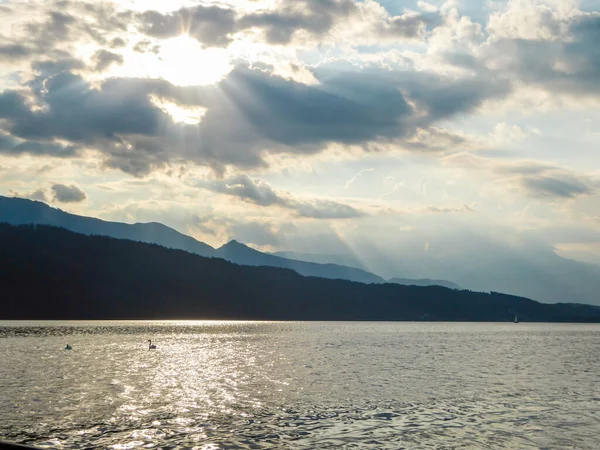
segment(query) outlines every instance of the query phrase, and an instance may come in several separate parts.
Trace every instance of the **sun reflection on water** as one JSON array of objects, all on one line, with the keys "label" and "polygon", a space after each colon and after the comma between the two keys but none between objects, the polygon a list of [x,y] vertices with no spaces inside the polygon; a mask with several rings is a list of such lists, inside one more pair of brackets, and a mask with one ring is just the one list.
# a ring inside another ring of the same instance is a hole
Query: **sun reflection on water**
[{"label": "sun reflection on water", "polygon": [[[588,448],[595,438],[600,418],[593,395],[600,371],[600,358],[589,350],[600,344],[600,328],[553,326],[552,331],[525,324],[517,329],[513,325],[411,324],[361,324],[225,322],[168,322],[96,322],[82,323],[0,325],[0,437],[47,447],[137,448],[141,447],[210,448],[339,448],[354,442],[365,448],[432,447],[467,444],[482,448],[516,444],[518,448],[551,447],[556,437],[576,448]],[[66,338],[74,346],[71,352],[63,351]],[[158,349],[149,351],[146,343],[150,337]],[[522,438],[525,425],[530,433],[527,441]],[[573,417],[579,418],[574,428]]]}]

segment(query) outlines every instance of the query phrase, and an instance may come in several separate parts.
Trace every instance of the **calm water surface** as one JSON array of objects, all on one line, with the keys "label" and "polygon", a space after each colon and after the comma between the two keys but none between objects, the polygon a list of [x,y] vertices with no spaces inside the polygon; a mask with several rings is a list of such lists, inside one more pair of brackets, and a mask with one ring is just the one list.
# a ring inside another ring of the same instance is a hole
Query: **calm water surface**
[{"label": "calm water surface", "polygon": [[[0,322],[0,438],[50,448],[197,448],[202,449],[259,448],[308,449],[343,448],[379,449],[418,448],[600,448],[600,325],[531,324],[197,322]],[[146,340],[152,338],[158,349],[149,352]],[[63,350],[67,342],[74,346],[72,351]]]}]

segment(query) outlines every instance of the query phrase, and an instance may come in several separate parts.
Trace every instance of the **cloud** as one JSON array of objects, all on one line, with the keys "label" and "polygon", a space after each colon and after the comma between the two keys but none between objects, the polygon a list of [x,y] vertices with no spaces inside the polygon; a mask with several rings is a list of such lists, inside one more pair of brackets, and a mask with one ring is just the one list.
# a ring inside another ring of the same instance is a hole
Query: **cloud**
[{"label": "cloud", "polygon": [[412,39],[423,36],[426,30],[428,20],[421,14],[410,12],[399,16],[391,17],[388,22],[387,27],[382,28],[381,32],[382,36],[386,36],[400,37],[408,39]]},{"label": "cloud", "polygon": [[140,22],[140,31],[148,36],[163,39],[175,37],[185,33],[206,46],[217,47],[227,46],[231,41],[231,36],[235,28],[235,13],[232,9],[222,8],[218,6],[204,6],[200,5],[189,8],[182,8],[174,12],[163,14],[156,11],[146,11],[137,17]]},{"label": "cloud", "polygon": [[55,184],[50,188],[53,192],[54,199],[60,202],[67,203],[71,203],[80,202],[86,199],[87,197],[84,191],[82,191],[78,186],[72,185]]},{"label": "cloud", "polygon": [[12,61],[29,57],[32,54],[31,49],[24,45],[20,44],[0,44],[0,61]]},{"label": "cloud", "polygon": [[443,214],[448,213],[452,213],[475,212],[475,210],[468,205],[465,204],[459,207],[443,207],[429,206],[425,208],[425,211],[433,213],[441,213]]},{"label": "cloud", "polygon": [[[323,151],[329,143],[360,145],[379,140],[410,139],[418,129],[429,128],[434,122],[473,110],[487,98],[501,95],[506,87],[491,80],[472,78],[456,80],[429,74],[387,70],[371,67],[338,73],[323,67],[315,73],[321,84],[317,86],[304,84],[260,70],[238,67],[217,85],[191,88],[174,86],[163,80],[112,78],[93,85],[71,71],[84,66],[78,60],[66,59],[34,64],[38,75],[29,83],[30,97],[24,95],[22,90],[6,90],[0,94],[0,118],[5,119],[4,128],[16,139],[39,142],[60,140],[74,146],[84,146],[104,153],[106,165],[137,175],[142,175],[173,161],[184,160],[210,166],[222,174],[226,166],[242,168],[266,167],[265,153],[313,154]],[[199,107],[206,111],[199,125],[177,124],[152,98],[160,98],[179,105]],[[31,97],[44,108],[32,108]]]},{"label": "cloud", "polygon": [[[57,62],[50,64],[39,64],[35,67],[42,74],[30,83],[37,102],[43,104],[44,108],[33,109],[27,98],[18,91],[6,90],[0,94],[0,118],[6,119],[7,131],[12,135],[0,142],[0,149],[14,154],[23,153],[33,153],[66,156],[74,155],[78,146],[97,147],[109,155],[109,159],[121,157],[124,153],[129,155],[129,159],[138,158],[138,169],[132,160],[128,171],[134,173],[162,163],[164,158],[153,155],[152,143],[148,139],[156,136],[160,121],[169,122],[168,116],[151,102],[143,82],[138,83],[127,80],[109,80],[103,83],[100,89],[94,88],[80,76],[67,71],[59,71],[62,67],[71,65],[71,62]],[[130,135],[136,137],[135,141],[143,150],[133,146],[122,138]],[[57,140],[68,144],[57,144]]]},{"label": "cloud", "polygon": [[260,206],[278,206],[282,208],[292,210],[299,217],[319,219],[345,219],[363,217],[364,213],[346,204],[324,199],[298,199],[286,192],[277,190],[270,186],[265,180],[252,178],[245,174],[241,174],[224,179],[206,179],[197,181],[197,186],[211,191],[229,195]]},{"label": "cloud", "polygon": [[[487,30],[495,39],[547,40],[557,40],[566,35],[566,30],[563,22],[570,17],[564,10],[560,12],[557,1],[554,7],[548,2],[541,2],[534,0],[510,0],[503,11],[494,12],[488,17]],[[568,2],[563,2],[563,6]]]},{"label": "cloud", "polygon": [[[116,9],[111,2],[76,2],[65,0],[49,0],[35,5],[35,9],[25,2],[15,4],[9,9],[2,13],[7,22],[11,24],[9,37],[0,44],[0,60],[4,57],[9,57],[22,59],[30,57],[39,57],[48,58],[64,56],[74,50],[78,44],[84,43],[100,45],[123,46],[125,41],[117,35],[126,32],[131,16],[130,12]],[[17,18],[11,23],[11,16]]]},{"label": "cloud", "polygon": [[286,44],[291,41],[295,33],[302,31],[317,37],[325,34],[331,29],[335,22],[347,17],[351,14],[358,12],[358,8],[354,0],[284,0],[278,9],[269,11],[252,13],[244,16],[238,21],[237,27],[241,30],[252,28],[262,29],[269,44]]},{"label": "cloud", "polygon": [[150,41],[146,40],[141,40],[134,45],[133,49],[135,52],[142,53],[150,52],[155,54],[159,53],[160,49],[160,45],[154,44]]},{"label": "cloud", "polygon": [[392,17],[376,2],[361,3],[354,0],[281,0],[272,4],[267,8],[262,8],[249,12],[218,6],[203,6],[185,7],[171,13],[162,13],[155,11],[146,11],[137,15],[140,32],[150,37],[164,39],[186,34],[197,40],[206,47],[226,47],[233,41],[235,36],[240,35],[272,45],[288,45],[297,38],[319,40],[328,36],[334,39],[340,39],[339,28],[343,28],[347,39],[354,45],[362,43],[369,34],[374,36],[370,39],[413,39],[422,37],[428,25],[440,20],[434,10],[424,14],[409,12],[399,16]]},{"label": "cloud", "polygon": [[126,46],[127,44],[127,42],[123,39],[119,37],[115,37],[110,43],[110,47],[113,48],[121,48]]},{"label": "cloud", "polygon": [[20,193],[13,190],[9,190],[10,195],[21,198],[25,198],[29,199],[43,202],[48,203],[48,197],[45,189],[40,188],[33,191]]},{"label": "cloud", "polygon": [[[76,146],[54,142],[50,140],[43,141],[31,140],[26,140],[15,138],[9,135],[0,134],[0,154],[13,155],[29,154],[32,155],[49,155],[57,157],[72,157],[78,155],[78,150]],[[2,104],[2,99],[0,93],[0,109]]]},{"label": "cloud", "polygon": [[94,63],[93,70],[99,72],[103,71],[110,67],[111,65],[116,64],[118,65],[123,64],[124,60],[123,56],[119,54],[115,53],[103,49],[97,51],[92,58],[92,60]]},{"label": "cloud", "polygon": [[554,198],[572,198],[580,195],[593,194],[593,189],[575,176],[567,174],[557,174],[553,175],[530,176],[522,178],[522,183],[531,195]]},{"label": "cloud", "polygon": [[595,95],[600,94],[600,50],[597,44],[600,39],[600,12],[581,12],[567,2],[542,2],[531,0],[510,1],[507,10],[490,15],[487,29],[490,34],[489,44],[482,53],[482,58],[490,69],[499,70],[521,82],[530,85],[537,85],[550,92],[559,92],[579,96]]},{"label": "cloud", "polygon": [[221,193],[237,197],[245,201],[251,202],[261,206],[269,206],[277,204],[285,204],[287,201],[268,184],[265,180],[257,179],[253,179],[243,173],[242,174],[226,179],[210,179],[198,181],[197,185],[215,192]]},{"label": "cloud", "polygon": [[443,158],[444,163],[463,168],[491,174],[506,184],[515,183],[523,189],[528,196],[549,199],[566,199],[593,194],[597,183],[591,178],[583,174],[577,174],[556,165],[544,162],[525,160],[510,160],[486,158],[468,153],[457,153]]},{"label": "cloud", "polygon": [[348,219],[357,218],[365,216],[365,213],[349,205],[335,201],[316,199],[314,200],[291,201],[290,205],[300,217],[318,219]]},{"label": "cloud", "polygon": [[321,151],[330,143],[360,145],[379,140],[409,139],[419,128],[428,128],[436,121],[449,118],[459,113],[466,113],[476,108],[486,99],[505,92],[504,84],[476,79],[455,80],[428,74],[384,70],[374,67],[343,72],[333,72],[322,66],[315,74],[320,83],[316,86],[307,85],[256,70],[237,68],[218,86],[219,91],[203,105],[207,110],[200,126],[206,153],[220,157],[220,163],[249,167],[264,166],[263,152],[279,153],[313,154]]}]

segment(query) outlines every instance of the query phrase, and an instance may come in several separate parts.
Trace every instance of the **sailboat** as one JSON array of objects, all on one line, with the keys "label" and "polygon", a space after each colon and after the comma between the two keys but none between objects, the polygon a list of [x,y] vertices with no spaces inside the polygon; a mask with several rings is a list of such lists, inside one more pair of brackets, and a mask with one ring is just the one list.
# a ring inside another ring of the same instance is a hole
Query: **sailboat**
[{"label": "sailboat", "polygon": [[514,323],[519,323],[518,318],[515,314],[514,321]]}]

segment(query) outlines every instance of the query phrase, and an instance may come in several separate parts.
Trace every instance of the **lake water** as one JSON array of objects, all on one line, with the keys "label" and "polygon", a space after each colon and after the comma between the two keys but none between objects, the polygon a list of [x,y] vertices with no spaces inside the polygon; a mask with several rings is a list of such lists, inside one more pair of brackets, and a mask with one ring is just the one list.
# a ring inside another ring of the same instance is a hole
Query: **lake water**
[{"label": "lake water", "polygon": [[[380,449],[452,448],[600,448],[600,325],[541,324],[391,323],[167,322],[0,322],[0,438],[47,448],[196,448],[205,449],[250,448],[313,449],[340,448]],[[146,340],[151,338],[158,348],[149,352]],[[72,352],[63,350],[67,342],[73,346]]]}]

